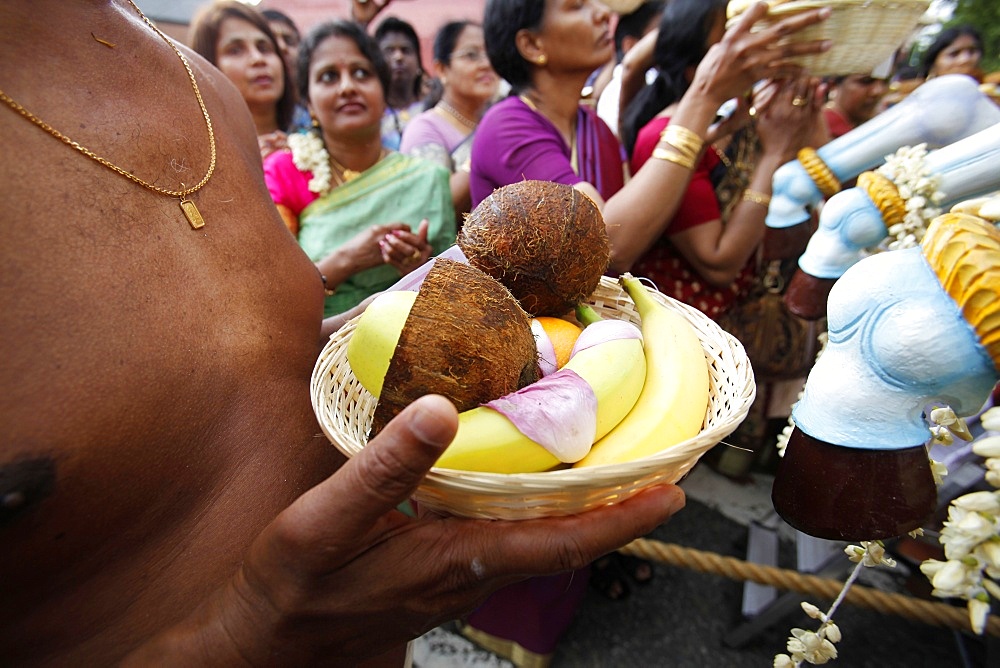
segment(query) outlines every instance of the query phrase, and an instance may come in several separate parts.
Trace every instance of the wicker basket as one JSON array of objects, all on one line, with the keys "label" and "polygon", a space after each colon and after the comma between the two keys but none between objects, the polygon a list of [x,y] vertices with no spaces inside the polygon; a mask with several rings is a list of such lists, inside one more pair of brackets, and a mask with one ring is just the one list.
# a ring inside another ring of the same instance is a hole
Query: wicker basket
[{"label": "wicker basket", "polygon": [[[832,40],[832,47],[824,53],[793,58],[814,76],[824,76],[871,73],[877,66],[886,61],[914,30],[930,4],[930,0],[792,0],[771,7],[768,16],[756,24],[755,29],[763,29],[777,21],[802,12],[827,6],[832,9],[831,16],[823,22],[806,28],[789,38],[793,41]],[[729,20],[730,25],[739,19],[738,15]]]},{"label": "wicker basket", "polygon": [[[495,474],[433,468],[414,496],[418,503],[437,512],[475,518],[518,519],[570,514],[628,498],[644,488],[659,483],[674,483],[684,476],[706,451],[730,434],[746,416],[755,394],[754,376],[743,346],[700,311],[655,292],[656,299],[685,318],[697,329],[710,370],[710,400],[703,429],[698,435],[657,454],[627,463],[525,474]],[[376,401],[356,380],[346,359],[346,345],[358,322],[356,317],[333,335],[319,357],[312,376],[311,390],[313,407],[324,433],[340,451],[350,458],[364,448]],[[604,318],[617,318],[641,324],[634,305],[616,281],[605,276],[589,302]]]}]

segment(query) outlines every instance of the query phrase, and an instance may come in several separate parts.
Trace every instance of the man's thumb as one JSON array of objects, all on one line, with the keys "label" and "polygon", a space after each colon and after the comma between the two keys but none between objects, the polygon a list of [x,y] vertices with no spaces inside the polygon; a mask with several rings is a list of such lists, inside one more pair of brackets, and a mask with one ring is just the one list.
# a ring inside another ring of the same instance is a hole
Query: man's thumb
[{"label": "man's thumb", "polygon": [[458,424],[457,410],[450,401],[439,395],[425,395],[407,407],[333,476],[310,492],[308,504],[318,511],[327,513],[335,508],[341,525],[337,530],[365,532],[381,516],[409,498],[455,435]]}]

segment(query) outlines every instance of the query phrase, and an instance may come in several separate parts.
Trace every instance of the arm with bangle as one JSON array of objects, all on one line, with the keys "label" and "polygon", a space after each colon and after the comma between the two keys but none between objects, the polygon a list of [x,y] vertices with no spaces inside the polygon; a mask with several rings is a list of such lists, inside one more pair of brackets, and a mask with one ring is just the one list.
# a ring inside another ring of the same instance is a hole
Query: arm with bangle
[{"label": "arm with bangle", "polygon": [[[802,71],[788,59],[794,56],[827,51],[831,44],[824,42],[791,42],[775,46],[784,36],[827,18],[831,12],[828,8],[818,9],[787,18],[764,30],[751,33],[751,27],[768,12],[766,4],[759,3],[746,12],[737,24],[726,32],[721,41],[710,48],[698,66],[690,86],[671,115],[671,125],[682,127],[704,140],[720,106],[729,99],[743,95],[758,81],[765,79],[785,79]],[[690,182],[691,170],[686,167],[693,143],[679,146],[662,139],[657,147],[657,155],[664,157],[647,161],[621,190],[604,204],[603,212],[612,249],[611,268],[619,272],[628,270],[664,232],[673,218]],[[770,192],[770,185],[755,182],[750,189],[766,194]],[[764,208],[746,200],[736,208]],[[681,155],[680,163],[665,157],[675,157],[674,152]]]},{"label": "arm with bangle", "polygon": [[675,214],[687,189],[694,168],[701,156],[703,140],[718,108],[715,99],[706,96],[687,94],[680,102],[653,153],[654,159],[648,160],[619,192],[605,204],[604,215],[612,250],[611,268],[619,272],[628,270],[663,233]]}]

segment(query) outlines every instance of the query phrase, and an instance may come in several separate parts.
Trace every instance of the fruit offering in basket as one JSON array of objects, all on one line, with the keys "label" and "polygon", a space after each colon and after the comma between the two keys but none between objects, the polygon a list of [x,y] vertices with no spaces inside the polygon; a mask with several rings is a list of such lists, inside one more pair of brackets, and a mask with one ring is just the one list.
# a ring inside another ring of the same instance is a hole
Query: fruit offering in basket
[{"label": "fruit offering in basket", "polygon": [[[576,314],[585,327],[578,335],[564,366],[553,360],[551,369],[538,381],[460,413],[458,434],[437,463],[442,468],[499,473],[519,473],[542,471],[563,465],[590,466],[619,463],[649,455],[696,435],[702,426],[709,395],[708,372],[700,341],[690,324],[655,301],[639,280],[627,275],[620,281],[635,303],[641,318],[642,329],[624,320],[602,319],[590,307],[579,305]],[[358,327],[348,346],[348,359],[357,378],[374,395],[386,394],[386,385],[397,383],[400,375],[385,381],[379,374],[393,365],[400,348],[410,344],[399,335],[409,321],[409,312],[421,303],[419,295],[411,292],[386,293],[376,298],[359,321]],[[431,271],[428,278],[432,289],[452,274]],[[442,344],[422,339],[424,349]],[[541,366],[548,356],[539,345]],[[550,331],[559,329],[550,322]]]}]

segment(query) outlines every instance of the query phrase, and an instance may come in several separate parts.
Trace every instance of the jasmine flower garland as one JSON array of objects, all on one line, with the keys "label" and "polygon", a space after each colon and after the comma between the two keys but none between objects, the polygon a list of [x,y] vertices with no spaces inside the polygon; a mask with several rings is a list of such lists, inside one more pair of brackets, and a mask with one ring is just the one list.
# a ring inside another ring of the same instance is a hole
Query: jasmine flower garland
[{"label": "jasmine flower garland", "polygon": [[313,130],[305,133],[296,133],[289,136],[287,142],[292,154],[294,164],[300,171],[313,174],[307,186],[310,191],[319,195],[323,195],[330,191],[331,187],[332,174],[330,164],[330,157],[318,132]]},{"label": "jasmine flower garland", "polygon": [[928,153],[925,142],[912,147],[902,147],[894,154],[886,156],[886,162],[876,170],[895,184],[898,190],[900,198],[905,202],[906,213],[902,222],[890,225],[887,250],[897,250],[915,246],[920,243],[930,221],[943,213],[939,206],[945,195],[937,190],[941,178],[930,173],[924,161]]},{"label": "jasmine flower garland", "polygon": [[[971,492],[953,500],[939,540],[944,549],[946,561],[930,559],[921,564],[920,569],[933,585],[933,595],[942,598],[958,598],[966,601],[972,629],[982,635],[990,610],[991,599],[1000,600],[1000,494],[1000,490]],[[1000,487],[1000,433],[979,439],[973,446],[973,452],[985,458],[986,481],[995,488]],[[982,414],[981,424],[988,432],[1000,432],[1000,407],[994,407]]]}]

